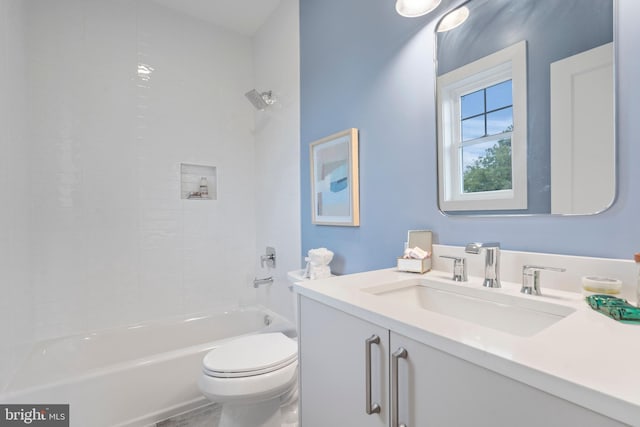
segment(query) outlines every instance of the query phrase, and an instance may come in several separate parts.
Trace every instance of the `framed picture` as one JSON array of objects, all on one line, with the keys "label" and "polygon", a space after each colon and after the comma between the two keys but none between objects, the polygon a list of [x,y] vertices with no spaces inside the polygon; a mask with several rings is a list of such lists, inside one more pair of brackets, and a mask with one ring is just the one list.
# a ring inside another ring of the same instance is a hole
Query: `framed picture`
[{"label": "framed picture", "polygon": [[331,135],[314,142],[310,146],[312,211],[312,223],[322,225],[349,226],[359,226],[359,191],[358,168],[358,129],[353,128]]}]

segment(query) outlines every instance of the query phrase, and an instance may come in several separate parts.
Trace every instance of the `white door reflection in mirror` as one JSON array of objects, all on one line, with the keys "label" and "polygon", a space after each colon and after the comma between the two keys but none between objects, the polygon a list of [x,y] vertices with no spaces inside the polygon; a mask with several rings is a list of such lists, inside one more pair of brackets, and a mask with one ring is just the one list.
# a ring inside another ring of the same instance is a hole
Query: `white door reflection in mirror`
[{"label": "white door reflection in mirror", "polygon": [[613,44],[610,43],[550,64],[551,66],[551,213],[568,214],[603,211],[609,206],[615,193],[615,151],[613,145],[604,143],[615,133],[614,122]]}]

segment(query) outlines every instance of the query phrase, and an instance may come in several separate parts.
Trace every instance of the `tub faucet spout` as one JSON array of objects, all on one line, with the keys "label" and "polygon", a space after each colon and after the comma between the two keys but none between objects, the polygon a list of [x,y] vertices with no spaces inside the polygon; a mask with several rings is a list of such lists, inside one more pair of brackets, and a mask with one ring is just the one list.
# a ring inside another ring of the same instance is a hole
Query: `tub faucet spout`
[{"label": "tub faucet spout", "polygon": [[260,278],[254,278],[253,283],[254,288],[258,288],[258,287],[263,285],[272,284],[274,280],[272,276],[268,276],[270,277]]},{"label": "tub faucet spout", "polygon": [[466,253],[475,254],[479,254],[483,248],[486,252],[485,259],[485,276],[483,286],[493,288],[501,288],[500,279],[499,263],[500,255],[500,244],[497,242],[491,242],[489,243],[470,243],[466,245],[465,250]]}]

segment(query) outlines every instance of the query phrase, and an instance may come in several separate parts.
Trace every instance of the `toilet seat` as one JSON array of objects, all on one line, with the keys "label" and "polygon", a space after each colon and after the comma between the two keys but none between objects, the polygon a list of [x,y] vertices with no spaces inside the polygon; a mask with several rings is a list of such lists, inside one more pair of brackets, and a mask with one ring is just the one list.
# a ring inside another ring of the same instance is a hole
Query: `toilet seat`
[{"label": "toilet seat", "polygon": [[247,404],[271,399],[284,395],[296,387],[297,381],[297,342],[281,333],[267,333],[240,337],[210,351],[203,359],[203,372],[198,381],[199,390],[211,401],[222,403],[238,403]]},{"label": "toilet seat", "polygon": [[297,343],[280,332],[243,336],[210,351],[203,359],[203,373],[208,376],[216,378],[240,378],[266,374],[283,368],[297,361]]}]

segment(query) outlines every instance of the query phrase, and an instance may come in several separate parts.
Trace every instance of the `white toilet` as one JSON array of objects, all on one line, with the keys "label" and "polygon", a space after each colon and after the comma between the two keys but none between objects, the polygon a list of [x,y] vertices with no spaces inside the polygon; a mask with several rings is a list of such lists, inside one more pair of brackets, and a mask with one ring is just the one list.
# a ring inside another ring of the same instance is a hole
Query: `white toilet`
[{"label": "white toilet", "polygon": [[[298,395],[298,342],[280,332],[273,332],[238,337],[210,351],[203,359],[203,370],[198,382],[199,389],[209,400],[222,404],[222,412],[219,427],[298,427],[297,401]],[[303,276],[304,270],[288,273],[289,282],[305,280]]]},{"label": "white toilet", "polygon": [[288,420],[282,409],[292,405],[297,405],[297,342],[281,333],[277,332],[239,337],[210,351],[203,360],[203,372],[198,381],[199,389],[209,400],[222,404],[222,412],[219,427],[268,427],[297,426],[297,420]]}]

